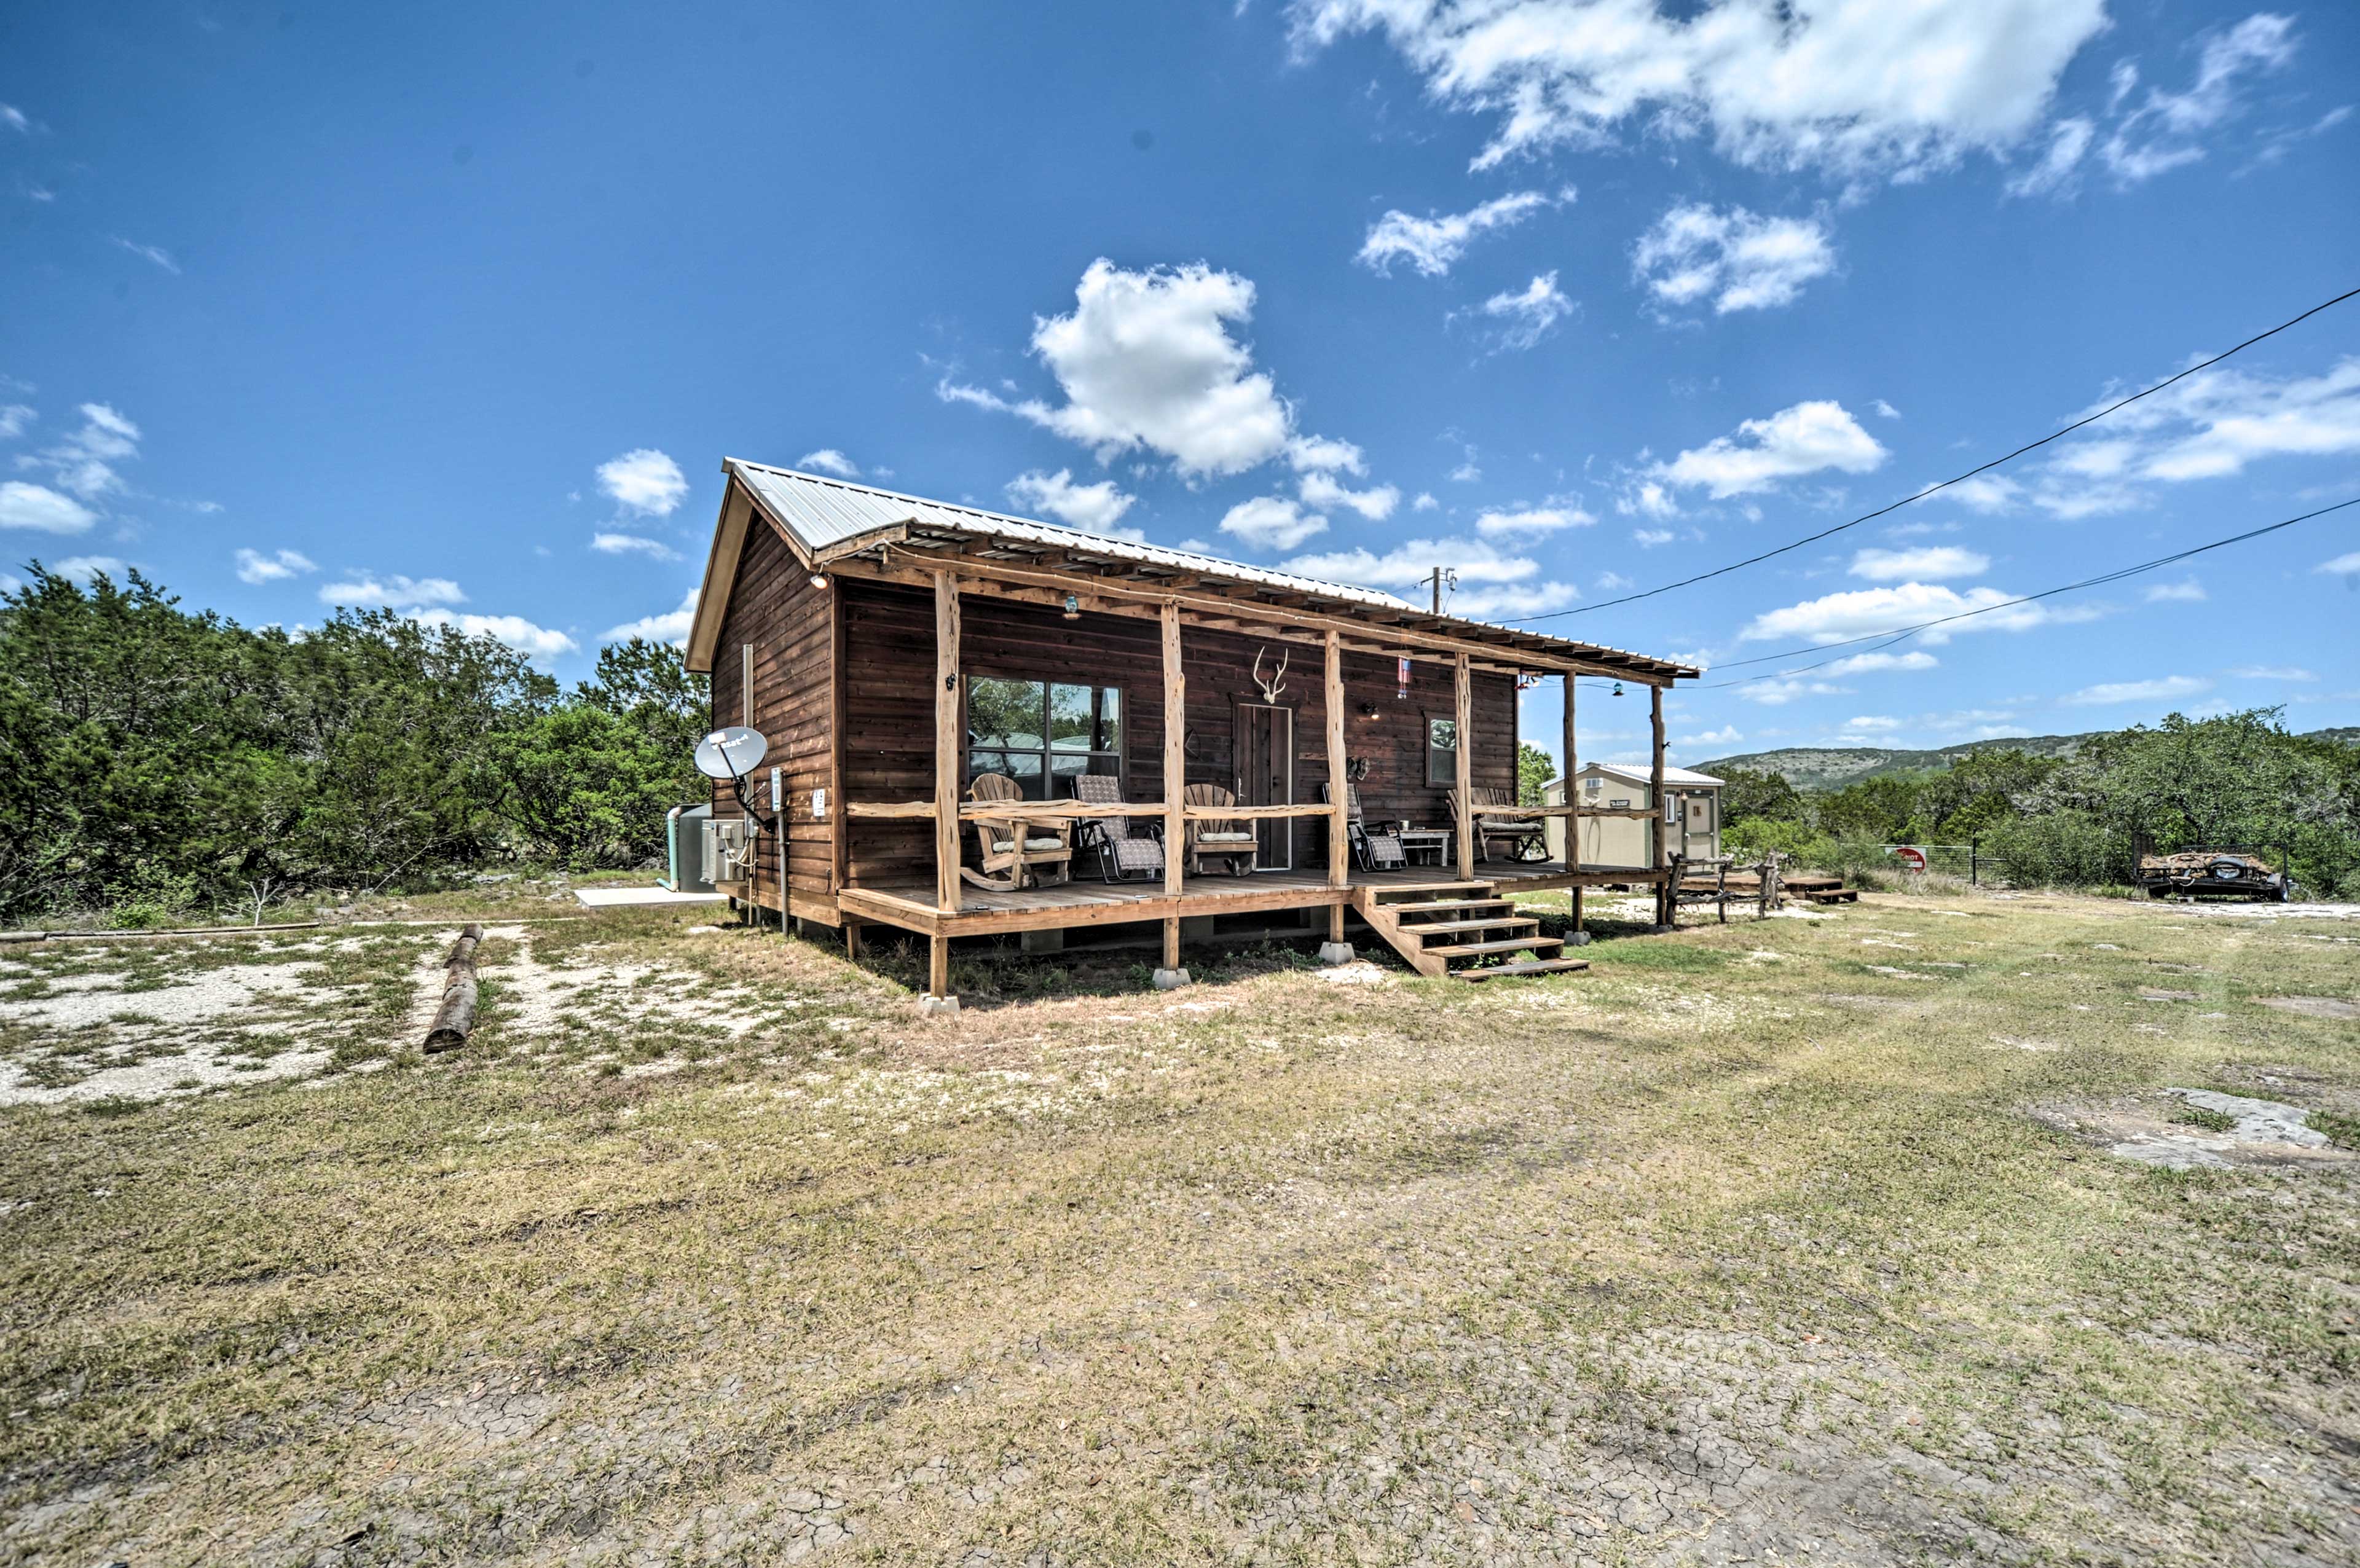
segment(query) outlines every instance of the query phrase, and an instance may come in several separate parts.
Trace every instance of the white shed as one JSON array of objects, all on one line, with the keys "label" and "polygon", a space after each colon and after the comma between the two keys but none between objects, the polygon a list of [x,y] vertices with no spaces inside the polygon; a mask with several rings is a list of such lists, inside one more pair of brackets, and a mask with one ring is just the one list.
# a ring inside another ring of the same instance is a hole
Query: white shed
[{"label": "white shed", "polygon": [[[1721,852],[1721,779],[1666,765],[1665,775],[1670,853],[1692,859],[1715,858]],[[1587,867],[1641,867],[1650,865],[1651,822],[1635,818],[1581,819],[1581,865]],[[1581,806],[1604,809],[1643,808],[1651,805],[1651,771],[1646,766],[1592,762],[1579,768]],[[1565,859],[1565,818],[1546,819],[1551,859]],[[1565,804],[1565,782],[1561,778],[1547,784],[1544,798],[1547,804]]]}]

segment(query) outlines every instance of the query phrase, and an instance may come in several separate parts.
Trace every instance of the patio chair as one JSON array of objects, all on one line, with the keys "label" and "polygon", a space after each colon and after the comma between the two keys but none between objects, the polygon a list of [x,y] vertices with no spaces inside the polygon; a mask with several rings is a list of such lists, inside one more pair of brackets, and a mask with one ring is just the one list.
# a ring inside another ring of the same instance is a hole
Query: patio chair
[{"label": "patio chair", "polygon": [[[1160,881],[1165,867],[1165,851],[1159,825],[1146,822],[1144,834],[1135,833],[1131,818],[1094,818],[1079,820],[1076,845],[1096,852],[1103,879],[1111,884],[1134,876]],[[1072,778],[1075,800],[1094,804],[1120,804],[1125,802],[1120,780],[1111,775],[1084,774]]]},{"label": "patio chair", "polygon": [[[1185,823],[1186,868],[1191,875],[1203,875],[1203,864],[1207,859],[1226,861],[1232,875],[1241,877],[1257,869],[1259,837],[1247,819],[1187,819]],[[1218,785],[1202,783],[1185,786],[1182,798],[1184,806],[1235,807],[1236,801],[1233,792]]]},{"label": "patio chair", "polygon": [[[1470,792],[1473,812],[1472,833],[1478,861],[1489,860],[1491,844],[1495,839],[1506,844],[1510,858],[1518,861],[1546,860],[1548,854],[1544,822],[1537,819],[1482,815],[1485,808],[1513,807],[1515,803],[1508,789],[1491,786],[1473,786]],[[1454,822],[1459,810],[1456,790],[1448,791],[1449,807]]]},{"label": "patio chair", "polygon": [[[976,835],[980,869],[961,866],[961,875],[977,885],[1004,891],[1069,880],[1073,828],[1071,820],[984,816],[968,819]],[[979,802],[1020,802],[1023,797],[1015,779],[1001,773],[978,774],[970,785],[969,798]]]},{"label": "patio chair", "polygon": [[[1356,786],[1347,783],[1347,834],[1353,863],[1364,870],[1399,869],[1406,865],[1406,853],[1400,838],[1382,826],[1372,833],[1366,826],[1363,810]],[[1322,800],[1333,804],[1332,785],[1322,785]]]}]

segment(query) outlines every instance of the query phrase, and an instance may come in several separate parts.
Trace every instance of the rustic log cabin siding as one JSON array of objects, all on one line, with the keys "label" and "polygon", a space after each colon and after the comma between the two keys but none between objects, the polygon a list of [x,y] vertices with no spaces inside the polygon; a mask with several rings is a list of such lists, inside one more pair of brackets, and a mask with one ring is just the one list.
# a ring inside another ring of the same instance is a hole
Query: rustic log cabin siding
[{"label": "rustic log cabin siding", "polygon": [[[878,802],[927,800],[933,790],[934,607],[926,592],[842,578],[836,583],[844,623],[844,793],[849,800]],[[1163,800],[1163,694],[1158,626],[1152,619],[1089,614],[1069,623],[1055,609],[972,593],[962,596],[962,674],[1118,686],[1124,695],[1122,781],[1127,798],[1142,803]],[[1237,708],[1262,699],[1252,674],[1255,652],[1266,648],[1265,678],[1283,650],[1292,655],[1278,704],[1294,710],[1295,800],[1316,803],[1327,780],[1322,653],[1309,644],[1272,642],[1191,626],[1182,630],[1190,746],[1185,779],[1236,789]],[[1345,656],[1347,755],[1371,760],[1361,799],[1370,815],[1444,826],[1449,821],[1444,788],[1425,785],[1425,718],[1453,713],[1453,675],[1449,666],[1414,660],[1409,698],[1398,701],[1392,659]],[[910,887],[932,882],[933,826],[927,822],[865,820],[850,826],[847,880],[858,886]],[[1474,682],[1474,775],[1477,784],[1513,787],[1515,691],[1509,677],[1478,673]],[[1295,866],[1317,865],[1324,855],[1325,822],[1300,819],[1292,823]],[[716,713],[726,661],[716,657]]]},{"label": "rustic log cabin siding", "polygon": [[[716,727],[745,722],[741,686],[744,646],[754,648],[753,725],[770,740],[769,756],[748,782],[748,798],[767,806],[769,769],[781,768],[790,804],[785,822],[788,847],[788,877],[796,913],[835,920],[830,883],[833,831],[841,815],[831,810],[829,823],[812,820],[812,791],[830,786],[829,691],[831,590],[813,588],[806,572],[782,539],[759,519],[748,529],[727,604],[712,676],[713,721]],[[780,906],[777,840],[765,834],[756,867],[755,901],[774,909]],[[729,814],[736,806],[725,784],[715,790],[716,814]]]}]

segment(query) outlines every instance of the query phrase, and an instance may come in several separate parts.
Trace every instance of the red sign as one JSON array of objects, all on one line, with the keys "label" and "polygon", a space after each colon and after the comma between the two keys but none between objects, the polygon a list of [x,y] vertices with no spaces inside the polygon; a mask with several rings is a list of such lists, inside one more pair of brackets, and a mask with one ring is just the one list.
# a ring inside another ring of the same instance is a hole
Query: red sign
[{"label": "red sign", "polygon": [[1928,867],[1928,857],[1924,850],[1915,845],[1893,846],[1891,853],[1910,870],[1923,872]]}]

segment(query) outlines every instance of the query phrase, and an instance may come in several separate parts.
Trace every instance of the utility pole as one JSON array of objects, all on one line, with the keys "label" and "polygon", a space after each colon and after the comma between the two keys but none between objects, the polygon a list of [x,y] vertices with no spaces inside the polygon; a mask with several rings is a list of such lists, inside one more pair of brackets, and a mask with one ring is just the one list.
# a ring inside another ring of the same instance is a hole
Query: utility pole
[{"label": "utility pole", "polygon": [[1428,579],[1431,590],[1432,613],[1439,616],[1443,612],[1443,595],[1446,587],[1455,589],[1457,579],[1456,570],[1437,565],[1429,574]]}]

